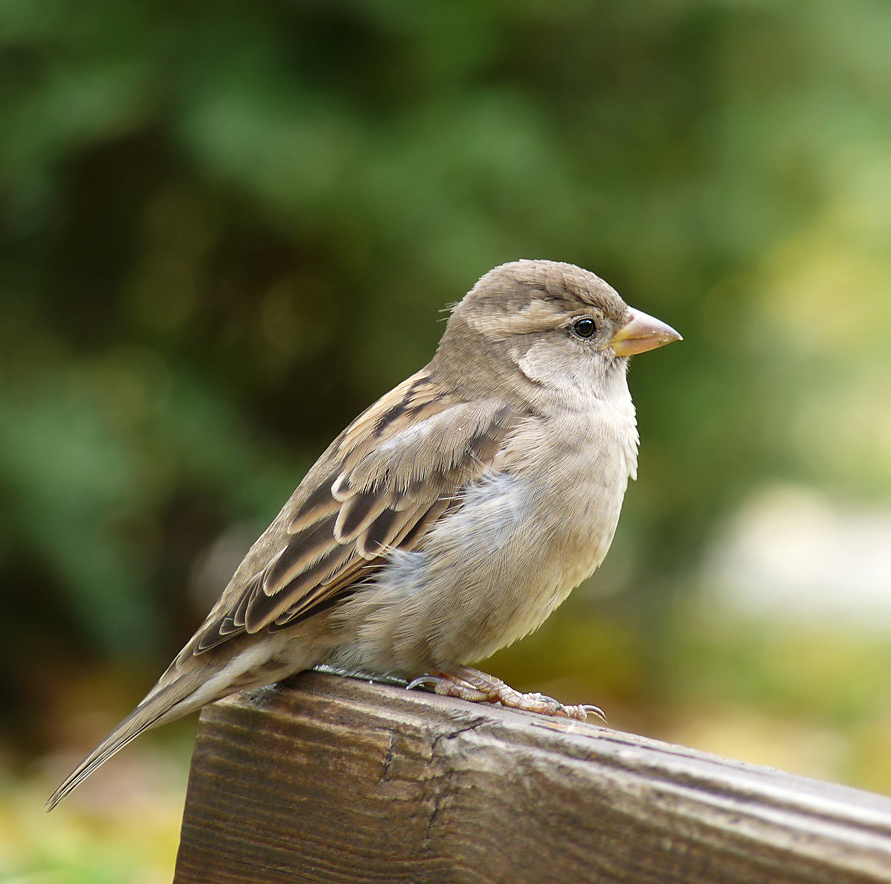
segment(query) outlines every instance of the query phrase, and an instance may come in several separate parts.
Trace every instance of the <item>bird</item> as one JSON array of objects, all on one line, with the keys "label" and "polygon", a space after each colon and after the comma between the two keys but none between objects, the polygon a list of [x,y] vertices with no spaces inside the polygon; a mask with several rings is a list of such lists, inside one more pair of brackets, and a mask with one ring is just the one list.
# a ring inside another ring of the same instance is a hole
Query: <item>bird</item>
[{"label": "bird", "polygon": [[470,666],[538,628],[568,594],[600,565],[612,541],[629,478],[636,478],[638,431],[627,379],[628,358],[682,338],[671,326],[627,305],[615,290],[595,274],[569,263],[520,259],[489,270],[453,308],[432,361],[363,411],[325,450],[271,524],[251,548],[206,619],[142,701],[66,778],[45,804],[49,811],[103,763],[147,729],[169,722],[237,691],[263,686],[316,666],[372,678],[395,678],[472,702],[490,702],[531,712],[581,719],[598,707],[564,705],[538,693],[523,694]]}]

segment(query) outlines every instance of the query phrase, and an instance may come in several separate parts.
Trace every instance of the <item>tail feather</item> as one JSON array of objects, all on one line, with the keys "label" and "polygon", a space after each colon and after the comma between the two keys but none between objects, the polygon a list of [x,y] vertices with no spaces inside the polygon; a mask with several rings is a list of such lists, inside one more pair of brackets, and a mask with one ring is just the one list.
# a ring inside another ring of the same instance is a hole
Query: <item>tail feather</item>
[{"label": "tail feather", "polygon": [[204,703],[195,700],[196,679],[185,673],[170,684],[156,686],[140,703],[69,775],[46,802],[45,811],[49,812],[87,777],[106,761],[148,729],[183,716]]},{"label": "tail feather", "polygon": [[205,705],[237,691],[272,683],[300,670],[311,667],[319,662],[320,652],[317,646],[310,644],[302,648],[303,654],[283,653],[290,640],[285,632],[261,642],[230,643],[221,647],[215,655],[197,658],[191,652],[197,637],[188,644],[141,703],[72,772],[47,801],[45,808],[48,813],[87,777],[106,761],[148,729],[179,718]]}]

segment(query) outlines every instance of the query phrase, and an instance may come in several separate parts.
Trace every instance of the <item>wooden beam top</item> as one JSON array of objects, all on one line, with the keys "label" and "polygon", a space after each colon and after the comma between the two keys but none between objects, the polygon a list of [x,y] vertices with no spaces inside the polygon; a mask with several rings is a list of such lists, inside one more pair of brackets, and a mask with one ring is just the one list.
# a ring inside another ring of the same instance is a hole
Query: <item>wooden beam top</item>
[{"label": "wooden beam top", "polygon": [[203,710],[189,785],[175,884],[277,884],[281,882],[530,882],[628,882],[826,884],[891,881],[891,799],[725,759],[598,726],[532,715],[314,672],[299,675],[285,684],[237,695]]}]

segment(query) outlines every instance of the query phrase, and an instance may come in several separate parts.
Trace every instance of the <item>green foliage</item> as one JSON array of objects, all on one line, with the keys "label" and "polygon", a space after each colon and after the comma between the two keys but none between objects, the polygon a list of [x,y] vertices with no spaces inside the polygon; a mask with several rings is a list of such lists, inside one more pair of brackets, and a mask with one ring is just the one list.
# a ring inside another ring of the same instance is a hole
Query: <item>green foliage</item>
[{"label": "green foliage", "polygon": [[192,562],[230,522],[268,520],[324,445],[360,408],[428,359],[440,332],[437,312],[494,264],[524,256],[574,261],[601,273],[633,303],[673,323],[687,340],[634,364],[632,379],[643,439],[640,482],[630,493],[620,543],[652,642],[659,642],[660,592],[695,559],[715,520],[755,484],[777,474],[873,495],[891,479],[887,420],[875,422],[869,408],[889,387],[888,319],[891,60],[886,44],[891,8],[880,2],[663,2],[327,0],[323,2],[207,3],[0,0],[0,490],[0,661],[23,692],[26,650],[36,642],[71,653],[167,655],[202,614],[185,597]]}]

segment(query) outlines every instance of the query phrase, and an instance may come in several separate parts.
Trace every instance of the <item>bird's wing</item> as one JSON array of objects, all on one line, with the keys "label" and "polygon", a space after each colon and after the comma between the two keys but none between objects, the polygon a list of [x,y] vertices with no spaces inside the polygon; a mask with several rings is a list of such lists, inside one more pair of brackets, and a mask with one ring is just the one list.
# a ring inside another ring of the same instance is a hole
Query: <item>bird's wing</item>
[{"label": "bird's wing", "polygon": [[241,634],[280,629],[329,607],[383,562],[389,550],[414,548],[436,520],[461,500],[462,490],[492,468],[519,414],[501,401],[459,402],[450,397],[430,375],[423,371],[405,381],[357,418],[337,439],[308,474],[282,512],[256,546],[264,553],[245,575],[243,566],[189,646],[196,655]]}]

